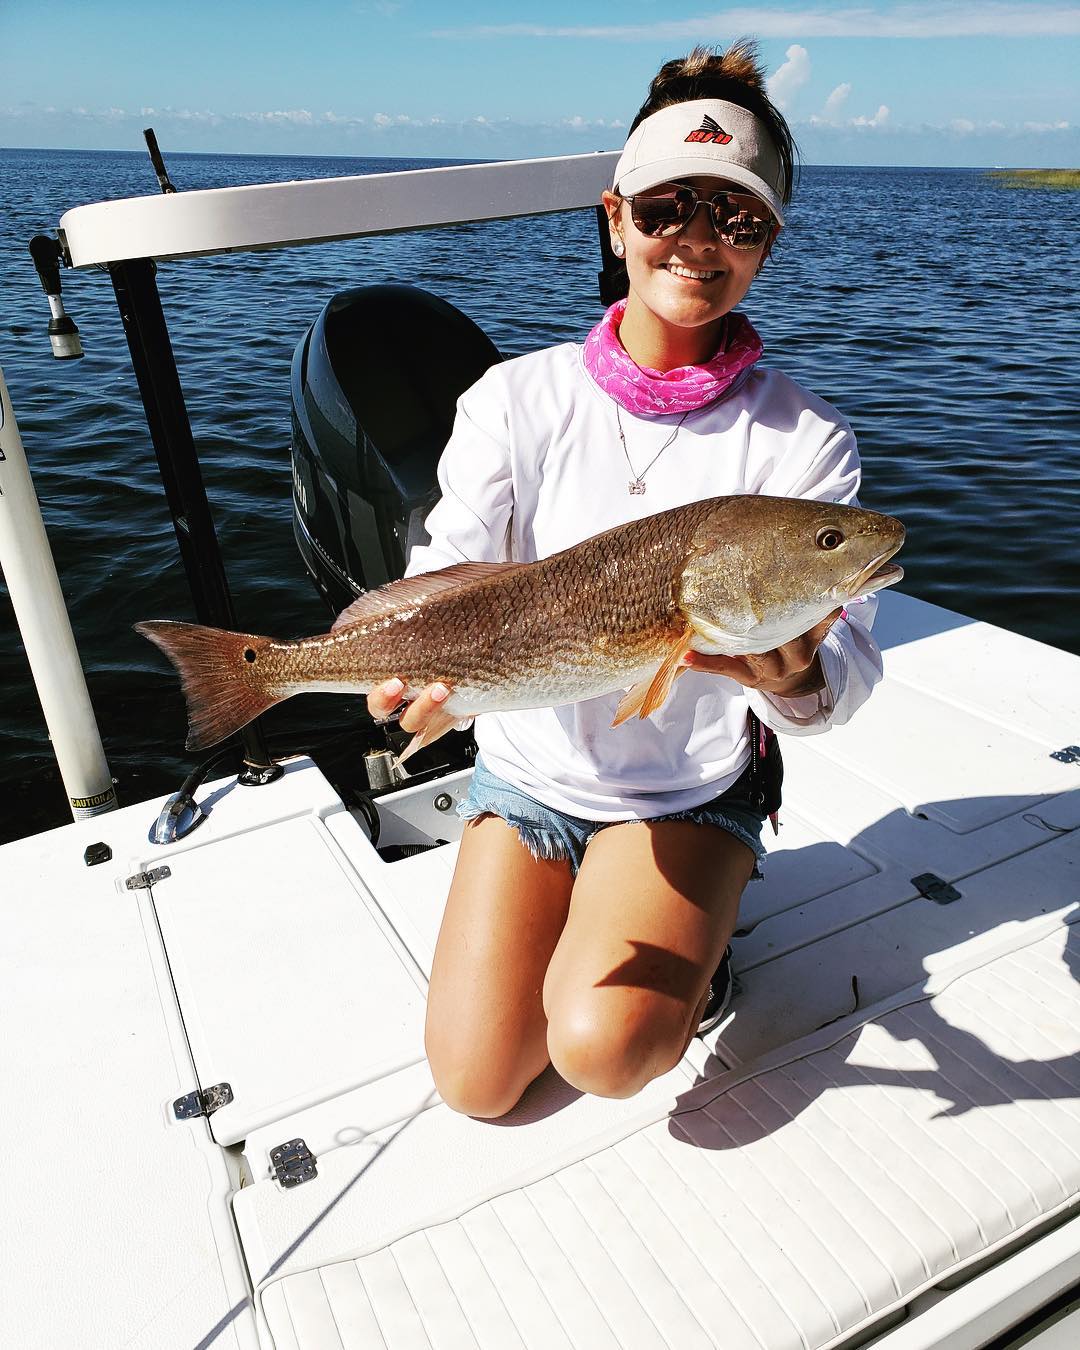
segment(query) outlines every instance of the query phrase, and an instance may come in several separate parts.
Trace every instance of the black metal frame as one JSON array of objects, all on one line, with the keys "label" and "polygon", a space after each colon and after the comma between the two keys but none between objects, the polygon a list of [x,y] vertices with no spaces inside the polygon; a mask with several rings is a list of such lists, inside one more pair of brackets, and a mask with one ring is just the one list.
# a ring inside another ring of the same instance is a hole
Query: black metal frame
[{"label": "black metal frame", "polygon": [[[235,630],[237,622],[156,281],[156,266],[151,259],[136,259],[113,264],[109,268],[170,511],[199,623]],[[283,769],[271,759],[258,718],[240,732],[245,764],[239,782],[259,786],[281,776]]]}]

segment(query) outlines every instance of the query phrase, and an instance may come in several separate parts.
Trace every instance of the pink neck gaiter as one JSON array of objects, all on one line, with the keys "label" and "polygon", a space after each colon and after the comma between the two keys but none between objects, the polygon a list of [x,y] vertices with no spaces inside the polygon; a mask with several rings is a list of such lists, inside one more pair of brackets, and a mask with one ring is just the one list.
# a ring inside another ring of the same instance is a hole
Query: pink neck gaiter
[{"label": "pink neck gaiter", "polygon": [[730,313],[726,317],[719,349],[709,361],[662,372],[639,366],[627,353],[619,340],[618,331],[626,305],[626,299],[613,304],[584,340],[583,355],[586,370],[597,385],[627,411],[641,416],[655,416],[688,412],[701,408],[723,396],[730,388],[738,375],[762,356],[764,344],[748,319],[740,313]]}]

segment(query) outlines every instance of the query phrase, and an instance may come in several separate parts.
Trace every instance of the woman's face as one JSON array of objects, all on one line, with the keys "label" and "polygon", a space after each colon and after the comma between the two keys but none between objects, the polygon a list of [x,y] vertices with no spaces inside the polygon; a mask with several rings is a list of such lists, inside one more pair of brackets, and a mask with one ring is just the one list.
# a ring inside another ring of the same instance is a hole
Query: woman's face
[{"label": "woman's face", "polygon": [[[723,242],[715,232],[708,208],[699,205],[689,222],[677,234],[666,237],[648,237],[633,224],[630,204],[612,193],[604,194],[613,244],[621,240],[631,291],[630,304],[640,303],[659,323],[685,329],[715,324],[742,301],[779,227],[762,246],[750,249],[736,248]],[[679,180],[679,184],[693,187],[706,197],[726,190],[746,198],[745,189],[720,178],[702,176]],[[770,213],[764,203],[757,203],[755,213],[765,217]]]}]

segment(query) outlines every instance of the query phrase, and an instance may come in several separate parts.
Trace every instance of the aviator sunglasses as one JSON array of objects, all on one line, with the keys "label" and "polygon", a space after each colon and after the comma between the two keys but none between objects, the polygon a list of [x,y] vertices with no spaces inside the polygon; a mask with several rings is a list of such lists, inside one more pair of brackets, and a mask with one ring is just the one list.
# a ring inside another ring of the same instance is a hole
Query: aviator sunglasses
[{"label": "aviator sunglasses", "polygon": [[657,189],[624,198],[630,205],[632,222],[640,232],[649,237],[670,237],[679,233],[689,222],[700,204],[708,207],[714,231],[725,244],[738,249],[753,249],[761,246],[769,239],[774,223],[771,216],[763,218],[754,209],[768,211],[763,203],[725,191],[714,194],[704,194],[689,186],[676,184],[665,184]]}]

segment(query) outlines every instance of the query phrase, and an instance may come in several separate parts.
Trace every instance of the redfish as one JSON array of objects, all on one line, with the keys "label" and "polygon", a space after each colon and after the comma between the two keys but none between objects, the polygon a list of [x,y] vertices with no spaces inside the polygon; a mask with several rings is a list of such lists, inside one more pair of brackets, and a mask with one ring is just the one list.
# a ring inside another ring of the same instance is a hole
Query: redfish
[{"label": "redfish", "polygon": [[394,582],[358,597],[324,635],[285,641],[166,620],[135,625],[169,657],[180,674],[189,714],[188,749],[199,750],[225,739],[269,707],[296,694],[316,691],[364,694],[393,677],[404,681],[406,698],[437,680],[452,690],[431,724],[408,745],[406,755],[438,737],[461,719],[493,711],[557,706],[625,690],[613,724],[648,715],[664,703],[689,651],[734,655],[767,652],[803,634],[851,599],[895,583],[904,571],[888,561],[904,542],[904,526],[893,517],[857,508],[800,499],[745,495],[699,501],[619,526],[535,563],[464,563]]}]

